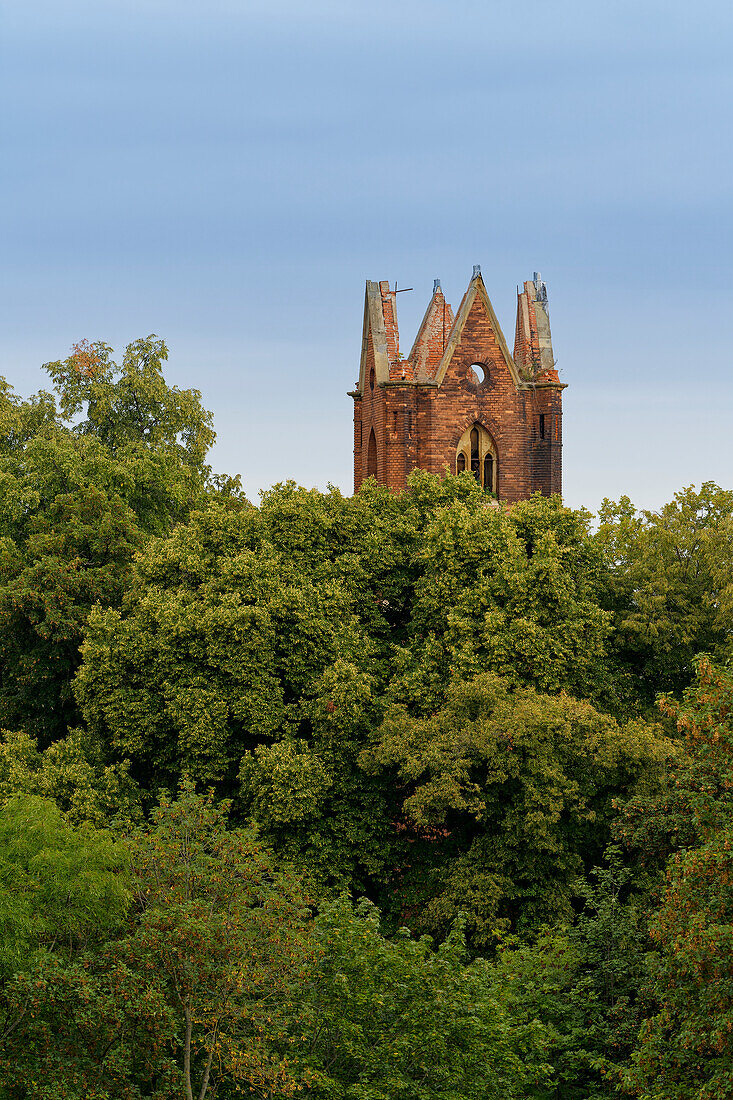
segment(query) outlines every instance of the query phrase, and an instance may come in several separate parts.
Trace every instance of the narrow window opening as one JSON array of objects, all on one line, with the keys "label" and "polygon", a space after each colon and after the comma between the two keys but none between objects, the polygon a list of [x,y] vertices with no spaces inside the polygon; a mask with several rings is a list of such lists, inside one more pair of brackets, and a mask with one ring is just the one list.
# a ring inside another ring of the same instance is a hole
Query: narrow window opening
[{"label": "narrow window opening", "polygon": [[545,415],[540,413],[539,418],[539,435],[540,439],[545,439]]},{"label": "narrow window opening", "polygon": [[369,380],[370,390],[373,391],[375,383],[375,372],[374,368],[371,368],[369,376]]},{"label": "narrow window opening", "polygon": [[412,430],[412,416],[411,412],[406,412],[406,424],[407,434],[411,436]]},{"label": "narrow window opening", "polygon": [[484,489],[490,491],[494,492],[494,463],[493,456],[489,453],[487,453],[484,459],[484,477],[483,481]]},{"label": "narrow window opening", "polygon": [[457,473],[459,474],[465,472],[466,468],[466,460],[465,455],[462,451],[457,458]]},{"label": "narrow window opening", "polygon": [[481,481],[481,475],[479,453],[479,436],[477,428],[472,428],[470,435],[471,465],[471,471],[477,481]]},{"label": "narrow window opening", "polygon": [[367,477],[373,476],[377,477],[377,455],[376,440],[374,431],[372,428],[368,442],[367,465]]}]

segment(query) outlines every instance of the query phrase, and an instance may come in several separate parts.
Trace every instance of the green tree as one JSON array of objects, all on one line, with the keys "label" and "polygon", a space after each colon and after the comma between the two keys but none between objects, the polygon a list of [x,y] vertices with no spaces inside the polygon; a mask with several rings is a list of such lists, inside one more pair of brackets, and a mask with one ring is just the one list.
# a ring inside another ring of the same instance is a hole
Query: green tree
[{"label": "green tree", "polygon": [[0,731],[0,806],[19,796],[35,795],[52,801],[71,825],[79,826],[87,823],[99,829],[114,823],[119,828],[140,820],[140,790],[130,777],[127,764],[107,764],[106,754],[83,729],[77,729],[40,752],[36,741],[23,732]]},{"label": "green tree", "polygon": [[17,397],[9,383],[4,378],[0,378],[0,453],[4,456],[20,452],[28,441],[49,427],[58,424],[58,415],[53,395],[43,391],[25,401]]},{"label": "green tree", "polygon": [[[130,903],[124,925],[114,904],[99,918],[103,898],[90,865],[58,928],[72,928],[76,940],[61,953],[50,921],[65,897],[68,874],[55,878],[47,918],[32,895],[24,924],[39,924],[51,950],[32,965],[17,966],[6,991],[6,1004],[17,1025],[8,1027],[0,1054],[1,1077],[13,1097],[112,1100],[179,1095],[189,1100],[253,1091],[262,1096],[289,1097],[303,1077],[284,1037],[291,1017],[286,1011],[293,1003],[311,952],[308,934],[310,914],[293,879],[275,871],[267,853],[249,833],[226,829],[227,805],[196,793],[187,783],[176,800],[162,799],[149,824],[129,834],[124,844],[130,875],[119,883]],[[82,832],[63,826],[75,858],[83,855]],[[38,845],[42,868],[60,863],[43,839]],[[95,937],[82,944],[77,927],[96,917]],[[10,883],[11,904],[16,910],[25,891]]]},{"label": "green tree", "polygon": [[366,902],[354,909],[344,900],[327,905],[316,921],[315,935],[320,951],[304,997],[301,1049],[315,1076],[305,1093],[312,1098],[332,1097],[336,1100],[479,1100],[525,1098],[529,1086],[548,1075],[543,1056],[543,1028],[531,1023],[516,1024],[492,996],[489,967],[482,959],[467,964],[463,934],[458,924],[436,952],[428,936],[414,941],[404,928],[393,942],[380,935],[378,912]]},{"label": "green tree", "polygon": [[133,773],[145,787],[176,782],[184,770],[237,796],[237,811],[256,820],[268,842],[323,886],[370,891],[403,842],[391,825],[398,807],[391,785],[359,768],[359,753],[369,745],[388,705],[403,704],[411,714],[424,717],[443,705],[450,683],[495,668],[514,684],[531,683],[553,693],[570,684],[580,693],[609,694],[604,648],[609,619],[594,596],[600,560],[588,531],[588,516],[539,497],[506,511],[490,508],[473,478],[440,478],[416,472],[404,494],[396,495],[371,484],[350,500],[333,489],[325,495],[287,483],[264,495],[260,509],[212,501],[166,538],[153,541],[136,559],[121,606],[92,611],[76,690],[81,711],[95,738],[132,762]]},{"label": "green tree", "polygon": [[106,832],[87,827],[73,829],[52,801],[33,796],[11,798],[0,812],[0,1083],[0,1096],[43,1096],[34,1065],[28,1066],[28,1045],[49,969],[65,973],[79,952],[96,947],[122,923],[128,900],[124,874],[127,859],[122,846]]},{"label": "green tree", "polygon": [[246,832],[226,829],[227,803],[216,804],[211,797],[196,795],[191,784],[185,784],[176,801],[162,800],[149,825],[132,836],[130,843],[133,891],[139,916],[135,929],[123,948],[134,969],[154,972],[177,1016],[185,1100],[215,1093],[218,1078],[229,1079],[259,1088],[265,1095],[278,1089],[286,1093],[293,1087],[291,1064],[286,1057],[277,1057],[277,1040],[287,1024],[282,1009],[293,994],[293,986],[301,981],[308,956],[307,927],[310,915],[293,880],[275,871],[267,852]]},{"label": "green tree", "polygon": [[239,806],[256,824],[281,857],[297,865],[317,892],[351,890],[358,894],[369,893],[397,857],[400,842],[393,825],[394,797],[379,775],[368,775],[358,764],[359,753],[370,741],[374,713],[380,706],[372,677],[351,662],[336,661],[318,678],[312,699],[308,700],[303,732],[309,734],[309,740],[286,738],[245,753],[240,764]]},{"label": "green tree", "polygon": [[[507,509],[491,508],[474,482],[472,495],[445,503],[433,502],[410,549],[417,568],[411,588],[405,650],[396,654],[396,672],[389,689],[391,699],[404,702],[414,713],[430,714],[441,702],[452,679],[465,679],[489,668],[515,683],[527,683],[547,692],[566,690],[582,697],[604,697],[609,688],[605,664],[605,641],[610,629],[610,615],[600,607],[597,594],[600,559],[589,533],[590,514],[564,508],[559,498],[534,497]],[[423,492],[428,475],[415,475],[410,487]],[[467,484],[474,480],[465,475],[453,480]]]},{"label": "green tree", "polygon": [[580,890],[584,905],[574,926],[547,927],[531,938],[505,937],[500,943],[492,968],[495,995],[512,1021],[541,1021],[547,1037],[547,1060],[554,1070],[551,1078],[527,1093],[538,1100],[597,1100],[624,1094],[620,1082],[648,1004],[646,990],[647,966],[651,945],[641,897],[630,893],[632,874],[613,849],[605,866],[598,868]]},{"label": "green tree", "polygon": [[[80,444],[63,433],[54,440],[37,438],[27,445],[22,473],[5,477],[8,497],[22,517],[17,523],[5,527],[6,534],[0,541],[0,720],[7,727],[23,727],[46,744],[63,734],[77,716],[71,683],[80,661],[79,648],[89,610],[96,603],[117,604],[125,590],[132,558],[143,543],[143,534],[130,508],[114,490],[96,488],[90,481],[107,462],[98,445]],[[34,504],[23,509],[22,502],[30,497]]]},{"label": "green tree", "polygon": [[[215,485],[203,460],[212,440],[211,415],[201,407],[198,391],[181,391],[164,383],[161,366],[168,353],[161,341],[151,338],[130,345],[118,370],[104,345],[79,345],[64,363],[47,364],[59,395],[59,410],[52,396],[44,392],[26,402],[18,400],[4,381],[0,387],[0,721],[7,728],[22,728],[45,744],[63,735],[78,717],[70,684],[79,663],[79,648],[91,606],[117,606],[129,580],[131,560],[150,535],[167,532],[210,494],[238,499],[235,484]],[[88,419],[78,420],[84,407]]]},{"label": "green tree", "polygon": [[113,454],[142,444],[146,448],[170,447],[176,449],[183,461],[200,470],[215,438],[211,413],[201,407],[199,390],[182,390],[165,382],[162,365],[168,359],[168,349],[161,339],[152,335],[127,345],[120,367],[111,358],[112,349],[102,342],[77,344],[68,359],[45,364],[59,396],[61,413],[66,421],[75,421],[85,411],[86,419],[76,423],[77,432],[94,436]]},{"label": "green tree", "polygon": [[[528,1088],[546,1079],[544,1028],[531,1021],[514,1019],[498,1004],[488,963],[467,960],[463,931],[457,925],[436,951],[427,937],[415,941],[404,929],[393,942],[381,935],[377,911],[366,901],[355,908],[344,899],[325,906],[315,920],[293,877],[275,870],[270,856],[249,831],[226,828],[226,806],[184,784],[177,800],[163,798],[149,822],[115,846],[93,829],[72,829],[50,804],[28,798],[11,810],[6,839],[0,838],[1,868],[8,896],[3,913],[5,978],[0,999],[0,1095],[17,1100],[158,1100],[250,1094],[282,1100],[299,1094],[317,1100],[452,1100],[456,1098],[525,1097]],[[7,937],[11,909],[18,936]]]},{"label": "green tree", "polygon": [[175,1013],[164,997],[154,974],[132,969],[105,948],[94,951],[89,948],[77,958],[64,959],[54,952],[37,960],[33,966],[14,975],[6,987],[5,1004],[20,1016],[18,1029],[7,1028],[0,1048],[1,1100],[140,1100],[170,1100],[183,1095],[180,1069],[175,1058],[178,1042]]},{"label": "green tree", "polygon": [[260,743],[299,733],[307,720],[310,702],[326,669],[340,659],[366,664],[370,646],[354,615],[347,592],[337,579],[322,584],[261,538],[256,510],[238,512],[214,503],[164,541],[154,541],[135,563],[134,577],[121,610],[96,608],[92,614],[76,690],[85,719],[96,735],[136,762],[147,782],[173,781],[185,770],[205,782],[234,777],[244,751]]},{"label": "green tree", "polygon": [[127,896],[122,872],[126,862],[123,848],[105,831],[87,827],[73,829],[52,801],[34,796],[19,796],[6,803],[0,815],[0,876],[2,883],[0,894],[0,926],[3,932],[0,968],[5,976],[23,966],[38,953],[54,948],[72,950],[118,924],[125,909]]},{"label": "green tree", "polygon": [[730,614],[733,607],[733,493],[707,481],[697,493],[693,486],[682,490],[658,512],[635,509],[627,496],[616,503],[603,501],[596,541],[606,566],[601,578],[608,587],[602,599],[614,616],[613,653],[617,663],[617,674],[633,684],[636,695],[649,706],[660,691],[680,691],[694,678],[694,659],[700,652],[722,653],[730,637]]},{"label": "green tree", "polygon": [[450,687],[445,705],[430,718],[414,719],[405,707],[395,706],[386,716],[376,744],[361,756],[364,768],[384,771],[384,781],[399,791],[405,844],[392,886],[395,903],[429,929],[443,930],[461,909],[467,912],[474,943],[489,945],[501,924],[522,927],[568,918],[584,872],[600,859],[608,840],[614,797],[646,776],[658,774],[673,750],[657,729],[637,721],[620,727],[614,719],[567,695],[547,696],[526,687],[517,687],[488,672]]},{"label": "green tree", "polygon": [[646,1023],[628,1082],[644,1100],[719,1100],[733,1095],[733,983],[730,964],[733,953],[733,775],[730,756],[733,745],[733,678],[729,668],[718,668],[707,659],[698,661],[697,677],[679,704],[665,698],[661,704],[673,715],[686,739],[687,757],[681,757],[674,779],[689,807],[689,846],[671,854],[663,895],[651,928],[661,955],[653,983],[659,1010]]}]

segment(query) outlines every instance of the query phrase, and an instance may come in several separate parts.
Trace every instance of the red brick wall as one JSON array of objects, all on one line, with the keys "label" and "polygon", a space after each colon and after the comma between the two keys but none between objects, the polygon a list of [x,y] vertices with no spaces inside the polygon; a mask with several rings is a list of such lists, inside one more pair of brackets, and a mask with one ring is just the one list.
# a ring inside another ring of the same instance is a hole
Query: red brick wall
[{"label": "red brick wall", "polygon": [[[498,457],[497,484],[499,497],[512,503],[538,490],[546,494],[561,491],[561,459],[562,387],[547,375],[545,382],[517,384],[518,376],[510,367],[480,295],[475,298],[443,379],[430,384],[425,381],[429,347],[431,360],[436,360],[435,344],[443,344],[442,300],[433,299],[428,326],[416,343],[415,363],[391,358],[399,353],[393,295],[385,284],[380,284],[390,356],[390,381],[369,386],[374,360],[373,348],[368,340],[362,393],[355,396],[354,425],[355,491],[366,477],[369,434],[374,429],[377,446],[377,480],[396,492],[404,488],[408,474],[417,467],[438,474],[455,473],[456,445],[470,424],[478,422],[492,435]],[[528,358],[536,329],[523,337],[518,317],[516,344]],[[477,386],[471,376],[471,364],[482,363],[487,377]],[[540,416],[544,416],[544,439],[540,431]]]},{"label": "red brick wall", "polygon": [[386,464],[384,450],[384,420],[385,404],[384,389],[375,381],[373,390],[370,384],[370,379],[374,366],[374,358],[373,347],[370,340],[367,350],[363,389],[361,396],[355,399],[355,492],[359,488],[363,480],[367,477],[368,445],[371,430],[374,429],[377,447],[377,479],[381,484],[386,482]]}]

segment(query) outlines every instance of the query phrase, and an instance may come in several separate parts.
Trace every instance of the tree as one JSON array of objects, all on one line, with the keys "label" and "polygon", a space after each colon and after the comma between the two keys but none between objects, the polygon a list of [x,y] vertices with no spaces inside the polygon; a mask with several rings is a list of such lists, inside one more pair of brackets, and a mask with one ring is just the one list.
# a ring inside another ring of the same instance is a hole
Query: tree
[{"label": "tree", "polygon": [[604,578],[608,586],[602,602],[614,613],[613,653],[617,661],[617,674],[633,684],[636,695],[649,706],[660,691],[681,691],[694,677],[694,657],[703,652],[722,654],[730,637],[730,613],[733,606],[731,571],[733,564],[733,493],[706,481],[697,493],[692,486],[681,491],[658,512],[637,511],[626,496],[616,504],[604,500],[596,540],[605,562]]},{"label": "tree", "polygon": [[28,1084],[38,1080],[34,1071],[28,1076],[28,1040],[36,1031],[35,1022],[49,970],[56,970],[65,975],[78,953],[101,943],[122,923],[128,899],[124,881],[125,851],[107,832],[87,827],[75,829],[66,822],[55,804],[46,798],[18,796],[7,802],[0,816],[0,1076],[0,1096],[43,1095]]},{"label": "tree", "polygon": [[[239,492],[235,484],[215,484],[203,459],[213,439],[210,414],[201,407],[198,391],[181,391],[164,383],[161,364],[168,354],[162,341],[151,338],[128,346],[121,369],[112,362],[107,346],[80,344],[64,363],[47,364],[61,401],[59,410],[51,394],[41,393],[26,402],[19,401],[4,381],[0,386],[0,723],[8,728],[22,728],[45,745],[63,735],[78,717],[70,684],[79,663],[79,648],[91,606],[118,606],[129,579],[131,560],[152,534],[166,533],[212,494],[234,502]],[[77,419],[86,408],[87,420]]]},{"label": "tree", "polygon": [[64,734],[77,717],[71,682],[80,661],[79,648],[89,610],[96,603],[117,604],[125,590],[132,558],[145,539],[131,509],[114,489],[94,486],[108,461],[97,444],[80,444],[64,433],[52,439],[37,438],[26,445],[22,471],[16,477],[6,468],[5,483],[9,499],[17,509],[19,521],[6,525],[0,553],[0,721],[9,728],[24,726],[45,744]]},{"label": "tree", "polygon": [[24,732],[0,731],[0,806],[19,796],[36,796],[52,801],[72,827],[87,823],[99,829],[114,824],[118,829],[138,821],[141,815],[140,802],[141,792],[131,779],[127,764],[108,764],[104,750],[91,739],[85,730],[78,728],[40,752],[37,743]]},{"label": "tree", "polygon": [[23,946],[12,958],[6,937],[0,1020],[0,1094],[17,1099],[164,1100],[178,1094],[189,1100],[250,1094],[284,1100],[292,1096],[424,1100],[526,1096],[527,1087],[546,1078],[543,1028],[530,1021],[515,1021],[497,1004],[487,963],[467,960],[463,931],[457,924],[437,951],[427,937],[415,940],[403,929],[393,943],[381,935],[377,910],[365,901],[355,909],[344,899],[325,905],[315,920],[292,876],[275,870],[270,856],[249,831],[226,828],[227,808],[185,783],[175,801],[163,797],[149,824],[128,834],[123,846],[109,844],[101,832],[72,829],[53,807],[43,824],[40,799],[23,801],[22,818],[14,813],[7,836],[22,837],[10,861],[0,862],[8,895],[2,918],[14,907]]},{"label": "tree", "polygon": [[378,912],[366,902],[354,909],[344,899],[325,907],[316,921],[315,934],[319,955],[305,992],[300,1051],[315,1076],[305,1095],[313,1097],[413,1100],[480,1100],[525,1098],[528,1087],[548,1075],[543,1056],[543,1030],[535,1024],[517,1024],[492,997],[489,968],[483,960],[465,961],[465,940],[458,924],[436,952],[428,936],[414,941],[404,929],[392,942],[380,934]]},{"label": "tree", "polygon": [[[268,854],[248,832],[226,829],[226,807],[184,785],[177,800],[162,799],[148,824],[127,835],[125,846],[130,876],[119,884],[130,904],[124,925],[114,905],[99,919],[101,894],[92,890],[96,879],[88,866],[89,890],[80,892],[78,906],[97,917],[96,937],[80,943],[73,903],[59,925],[77,933],[70,950],[60,954],[55,940],[48,940],[52,951],[29,965],[16,965],[6,993],[6,1004],[19,1015],[0,1057],[3,1081],[18,1086],[12,1096],[122,1098],[183,1096],[188,1100],[255,1089],[262,1096],[288,1097],[302,1078],[285,1039],[290,1010],[311,954],[308,936],[310,913],[293,878],[275,871]],[[70,850],[83,854],[80,835],[64,825],[65,836],[78,838]],[[44,840],[39,846],[43,868],[53,862]],[[51,895],[52,901],[62,896],[66,884],[62,876]],[[32,925],[45,920],[30,898]],[[9,904],[19,905],[17,887]],[[26,1094],[28,1080],[38,1083]]]},{"label": "tree", "polygon": [[674,778],[689,806],[691,822],[690,846],[674,853],[670,858],[661,904],[652,923],[652,933],[661,953],[654,977],[654,990],[659,1008],[645,1025],[628,1082],[644,1100],[719,1100],[733,1095],[733,894],[733,770],[730,763],[733,744],[733,677],[729,668],[718,668],[707,659],[699,660],[696,679],[679,703],[663,698],[662,705],[674,717],[685,737],[689,757],[681,759]]},{"label": "tree", "polygon": [[165,382],[162,365],[168,359],[168,350],[163,340],[153,335],[127,345],[120,367],[111,358],[112,349],[102,342],[91,343],[83,341],[76,345],[68,359],[45,364],[59,396],[62,415],[66,421],[75,421],[85,410],[87,419],[76,424],[78,433],[94,436],[113,454],[141,445],[153,449],[164,447],[175,449],[182,460],[195,468],[202,469],[206,455],[215,438],[211,413],[201,407],[201,391],[180,389]]},{"label": "tree", "polygon": [[[610,615],[598,605],[597,592],[600,560],[589,533],[589,514],[564,508],[559,498],[533,497],[506,510],[490,508],[474,481],[473,495],[445,503],[433,501],[425,511],[422,531],[416,532],[411,551],[417,570],[411,587],[406,652],[397,654],[396,671],[389,689],[390,698],[404,702],[414,713],[430,714],[441,702],[452,679],[466,679],[488,668],[516,683],[528,683],[547,693],[566,690],[582,697],[604,696],[609,688],[605,664],[605,643],[610,627]],[[424,497],[428,475],[412,475],[409,487]],[[473,481],[468,476],[454,481]]]},{"label": "tree", "polygon": [[0,968],[4,976],[22,967],[36,954],[56,947],[71,951],[117,925],[124,913],[127,897],[121,873],[125,865],[125,852],[108,832],[87,827],[75,830],[66,822],[53,802],[36,796],[18,797],[7,802],[0,816],[0,876],[3,888],[0,894],[0,924],[3,934]]},{"label": "tree", "polygon": [[6,986],[4,1001],[12,1011],[23,1010],[18,1029],[7,1033],[0,1051],[1,1100],[137,1100],[169,1100],[182,1095],[181,1074],[175,1055],[178,1045],[175,1014],[163,996],[154,975],[134,970],[105,949],[88,949],[76,958],[66,960],[53,953],[37,959],[31,967],[14,975]]},{"label": "tree", "polygon": [[121,610],[96,608],[91,614],[76,691],[86,721],[95,734],[135,761],[138,773],[149,783],[174,781],[185,769],[204,783],[234,777],[243,753],[259,743],[298,733],[308,716],[309,703],[326,668],[342,658],[364,665],[370,647],[354,615],[347,592],[337,579],[320,583],[261,538],[255,510],[238,512],[214,503],[165,541],[155,542],[136,560],[134,580]]},{"label": "tree", "polygon": [[181,1040],[184,1095],[189,1100],[214,1092],[217,1077],[225,1077],[267,1090],[278,1088],[286,1094],[293,1086],[289,1059],[277,1057],[277,1037],[285,1026],[282,1009],[302,975],[307,958],[307,926],[309,914],[293,880],[275,872],[268,855],[247,832],[226,829],[227,804],[215,804],[212,798],[196,795],[191,784],[184,785],[176,802],[163,799],[149,826],[136,833],[130,843],[134,893],[140,921],[124,947],[134,968],[152,969],[176,1012]]},{"label": "tree", "polygon": [[407,841],[391,887],[403,916],[410,914],[431,930],[444,930],[460,909],[467,912],[474,942],[485,947],[493,942],[497,926],[525,927],[568,918],[584,870],[599,860],[608,841],[613,797],[664,766],[673,748],[654,728],[635,721],[621,728],[614,719],[567,695],[547,696],[526,687],[516,687],[493,674],[485,673],[450,687],[444,706],[430,718],[414,719],[405,707],[397,706],[388,712],[375,745],[361,756],[364,768],[384,772],[384,781],[401,793],[400,823]]},{"label": "tree", "polygon": [[333,489],[326,495],[287,484],[265,493],[260,509],[212,501],[166,538],[154,541],[137,557],[120,607],[95,609],[90,617],[76,689],[80,709],[95,738],[132,762],[132,774],[146,787],[177,782],[183,770],[235,797],[238,813],[256,820],[268,842],[309,874],[318,888],[372,891],[403,842],[391,827],[398,804],[391,786],[360,768],[357,760],[381,724],[386,706],[401,704],[419,718],[441,707],[451,684],[492,668],[516,684],[531,683],[553,693],[568,685],[602,696],[609,686],[603,648],[609,620],[593,595],[600,563],[588,531],[588,517],[538,497],[506,512],[490,508],[474,480],[416,473],[400,497],[372,484],[349,500]]},{"label": "tree", "polygon": [[641,898],[632,892],[632,874],[619,860],[618,852],[611,850],[604,866],[596,869],[579,891],[585,903],[575,925],[547,927],[527,938],[512,936],[502,938],[491,968],[494,995],[513,1022],[540,1020],[545,1029],[547,1044],[546,1058],[553,1070],[552,1077],[527,1093],[537,1100],[595,1100],[622,1095],[621,1078],[648,1005],[645,992],[648,960],[651,947]]}]

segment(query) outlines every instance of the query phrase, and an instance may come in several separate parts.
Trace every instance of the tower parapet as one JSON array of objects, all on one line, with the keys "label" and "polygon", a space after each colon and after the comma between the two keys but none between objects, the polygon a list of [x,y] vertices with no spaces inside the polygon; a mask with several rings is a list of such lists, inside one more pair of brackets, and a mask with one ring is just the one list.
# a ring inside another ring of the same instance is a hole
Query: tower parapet
[{"label": "tower parapet", "polygon": [[556,369],[552,347],[546,286],[538,272],[518,293],[514,354],[510,353],[477,265],[455,316],[437,281],[408,358],[401,357],[396,311],[396,294],[387,281],[367,282],[359,380],[354,391],[354,478],[356,491],[368,476],[398,492],[405,487],[408,474],[417,467],[440,474],[471,472],[485,489],[512,503],[537,491],[547,494],[561,492],[562,384]]}]

